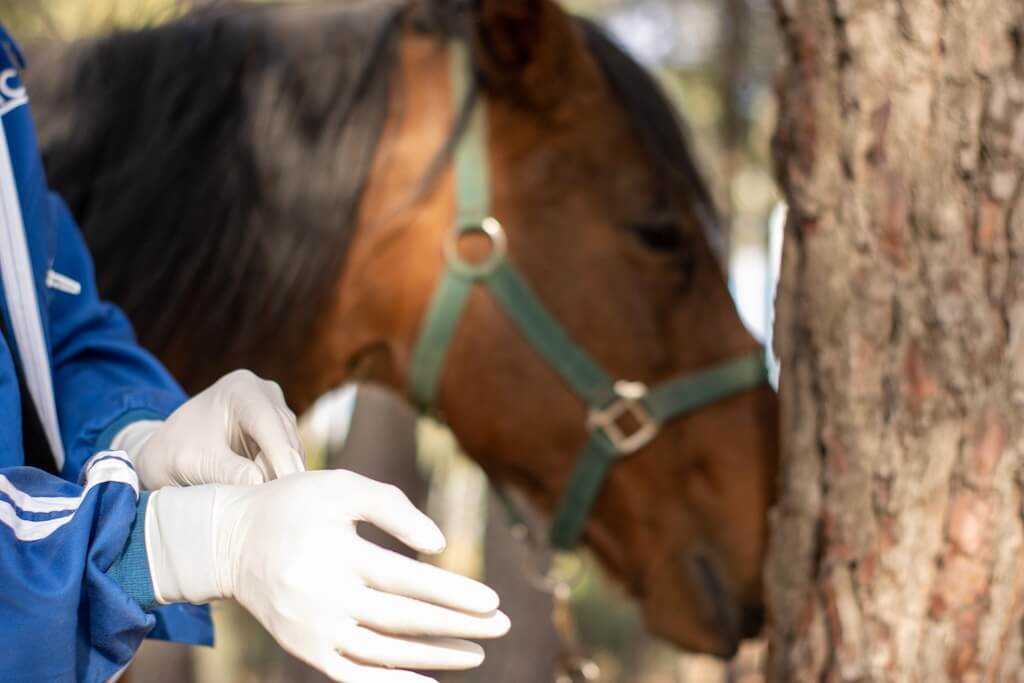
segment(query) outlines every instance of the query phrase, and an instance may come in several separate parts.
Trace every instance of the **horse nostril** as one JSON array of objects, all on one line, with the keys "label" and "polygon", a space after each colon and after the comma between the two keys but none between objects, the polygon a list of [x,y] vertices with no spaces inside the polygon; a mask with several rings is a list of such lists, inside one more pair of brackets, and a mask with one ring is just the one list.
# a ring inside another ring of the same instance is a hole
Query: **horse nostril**
[{"label": "horse nostril", "polygon": [[742,609],[741,618],[741,634],[743,638],[753,638],[759,635],[764,626],[765,620],[765,610],[763,606],[744,605]]},{"label": "horse nostril", "polygon": [[733,597],[723,581],[711,552],[701,546],[693,550],[687,557],[690,576],[698,588],[698,595],[705,615],[718,632],[727,651],[726,655],[730,656],[737,648],[742,637],[743,615],[744,611]]}]

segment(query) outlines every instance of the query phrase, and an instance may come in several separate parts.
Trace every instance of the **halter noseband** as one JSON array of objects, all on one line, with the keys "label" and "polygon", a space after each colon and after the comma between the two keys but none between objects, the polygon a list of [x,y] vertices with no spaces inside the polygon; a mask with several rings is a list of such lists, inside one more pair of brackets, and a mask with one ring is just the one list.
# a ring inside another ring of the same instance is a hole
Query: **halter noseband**
[{"label": "halter noseband", "polygon": [[[454,152],[456,192],[456,223],[444,244],[443,255],[447,266],[427,311],[412,358],[410,377],[411,394],[422,410],[428,410],[434,401],[449,347],[473,286],[484,286],[511,321],[588,408],[585,426],[589,436],[565,489],[549,534],[551,544],[565,550],[577,546],[587,519],[611,467],[618,458],[634,453],[650,443],[668,421],[767,382],[767,372],[760,352],[648,387],[644,383],[614,380],[579,347],[535,295],[507,258],[507,241],[501,224],[491,215],[485,133],[487,112],[482,98],[473,107],[467,127]],[[460,43],[451,44],[452,82],[456,107],[463,107],[469,96],[470,68],[466,46]],[[477,263],[466,262],[457,252],[460,238],[474,232],[488,237],[491,249],[486,259]],[[628,416],[637,427],[625,430],[619,421]]]}]

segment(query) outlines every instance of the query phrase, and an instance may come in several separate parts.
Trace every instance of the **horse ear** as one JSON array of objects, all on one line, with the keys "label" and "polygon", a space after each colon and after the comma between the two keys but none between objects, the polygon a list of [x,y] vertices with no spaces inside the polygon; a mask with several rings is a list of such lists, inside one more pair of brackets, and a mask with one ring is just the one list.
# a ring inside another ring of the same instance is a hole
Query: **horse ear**
[{"label": "horse ear", "polygon": [[537,105],[550,102],[564,86],[564,82],[573,66],[572,57],[579,54],[581,37],[572,18],[551,0],[477,0],[477,10],[475,14],[475,40],[478,62],[485,85],[503,93],[518,93]]}]

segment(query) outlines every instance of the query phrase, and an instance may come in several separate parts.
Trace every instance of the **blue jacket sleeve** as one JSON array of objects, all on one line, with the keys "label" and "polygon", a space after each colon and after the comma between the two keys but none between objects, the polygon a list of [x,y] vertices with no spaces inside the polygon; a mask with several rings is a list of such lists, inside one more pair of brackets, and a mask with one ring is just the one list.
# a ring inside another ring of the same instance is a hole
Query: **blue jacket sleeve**
[{"label": "blue jacket sleeve", "polygon": [[152,602],[152,589],[145,557],[141,520],[145,505],[139,501],[138,480],[130,464],[117,453],[98,453],[85,467],[81,486],[27,467],[0,469],[0,640],[4,657],[1,677],[5,681],[105,681],[126,665],[156,620],[143,607]]},{"label": "blue jacket sleeve", "polygon": [[96,289],[92,262],[79,230],[62,200],[52,193],[49,198],[55,237],[52,269],[79,282],[82,290],[77,295],[51,290],[47,291],[52,353],[52,371],[58,415],[67,457],[63,475],[75,480],[82,465],[91,454],[106,448],[120,429],[138,419],[164,419],[185,400],[185,394],[161,364],[136,342],[132,327],[122,312],[112,304],[100,300]]},{"label": "blue jacket sleeve", "polygon": [[[71,481],[77,480],[88,457],[105,448],[120,429],[134,420],[164,418],[186,399],[184,393],[161,365],[136,343],[130,324],[117,308],[101,301],[96,290],[91,259],[78,229],[63,202],[47,190],[26,94],[19,84],[18,69],[24,64],[15,64],[9,57],[18,50],[0,23],[0,78],[6,89],[0,88],[0,103],[13,92],[18,98],[0,105],[0,116],[22,213],[48,349],[55,406],[65,458],[62,476]],[[157,624],[149,636],[197,644],[211,644],[213,633],[206,606],[174,605],[156,611]],[[82,289],[77,295],[47,288],[51,269],[80,283]]]}]

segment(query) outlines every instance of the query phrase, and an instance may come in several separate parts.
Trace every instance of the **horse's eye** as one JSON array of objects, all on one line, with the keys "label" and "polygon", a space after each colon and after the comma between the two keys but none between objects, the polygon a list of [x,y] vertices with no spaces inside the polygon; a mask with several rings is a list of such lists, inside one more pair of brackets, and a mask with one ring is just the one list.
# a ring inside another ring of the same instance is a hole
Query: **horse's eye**
[{"label": "horse's eye", "polygon": [[630,227],[630,233],[633,235],[647,247],[653,250],[668,252],[678,252],[682,250],[684,243],[684,237],[678,223],[672,220],[648,220],[634,223]]}]

